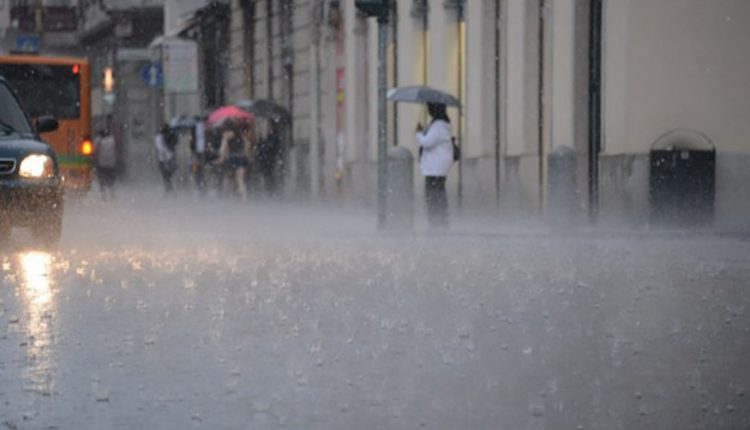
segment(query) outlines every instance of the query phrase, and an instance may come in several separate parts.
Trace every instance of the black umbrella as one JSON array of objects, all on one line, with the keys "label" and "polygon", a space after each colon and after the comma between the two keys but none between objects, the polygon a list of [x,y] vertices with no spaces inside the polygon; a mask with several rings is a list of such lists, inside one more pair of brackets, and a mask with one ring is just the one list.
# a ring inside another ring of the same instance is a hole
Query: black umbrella
[{"label": "black umbrella", "polygon": [[197,118],[181,115],[171,119],[168,124],[170,128],[177,129],[190,129],[196,126],[197,122]]},{"label": "black umbrella", "polygon": [[422,104],[429,103],[438,103],[454,107],[461,107],[460,101],[454,96],[439,90],[426,86],[406,86],[391,89],[388,93],[388,99],[394,101],[399,102],[418,103]]},{"label": "black umbrella", "polygon": [[236,106],[251,113],[256,116],[266,118],[278,123],[290,122],[291,116],[288,110],[272,101],[261,99],[257,100],[243,100],[236,103]]}]

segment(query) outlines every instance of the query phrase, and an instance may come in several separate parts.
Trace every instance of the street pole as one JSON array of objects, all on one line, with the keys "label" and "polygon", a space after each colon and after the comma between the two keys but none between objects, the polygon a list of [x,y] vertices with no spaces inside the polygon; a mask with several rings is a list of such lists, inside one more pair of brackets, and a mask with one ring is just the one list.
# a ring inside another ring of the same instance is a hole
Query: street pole
[{"label": "street pole", "polygon": [[378,228],[382,230],[386,227],[387,211],[386,205],[387,201],[387,121],[386,96],[387,48],[387,33],[388,29],[387,24],[388,18],[386,14],[382,14],[377,18],[378,24]]},{"label": "street pole", "polygon": [[392,0],[355,0],[355,7],[363,14],[368,17],[376,17],[378,24],[378,133],[378,161],[377,218],[378,229],[382,230],[386,228],[387,214],[387,129],[386,90],[387,80],[387,37],[389,12]]}]

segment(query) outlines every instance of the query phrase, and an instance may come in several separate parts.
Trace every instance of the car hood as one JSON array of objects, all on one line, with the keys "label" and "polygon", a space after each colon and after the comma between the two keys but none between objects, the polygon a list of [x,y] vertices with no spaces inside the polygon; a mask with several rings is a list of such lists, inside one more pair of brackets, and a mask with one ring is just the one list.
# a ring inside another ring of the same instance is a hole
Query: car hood
[{"label": "car hood", "polygon": [[54,153],[48,144],[32,138],[15,138],[11,139],[7,138],[0,138],[0,158],[19,158],[31,153],[37,153],[46,154],[54,157]]}]

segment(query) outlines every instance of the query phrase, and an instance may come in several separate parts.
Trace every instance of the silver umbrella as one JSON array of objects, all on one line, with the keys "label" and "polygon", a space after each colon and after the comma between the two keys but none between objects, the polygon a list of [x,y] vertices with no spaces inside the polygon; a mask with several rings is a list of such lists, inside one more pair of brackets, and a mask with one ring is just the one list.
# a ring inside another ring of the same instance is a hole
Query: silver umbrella
[{"label": "silver umbrella", "polygon": [[455,96],[427,86],[407,86],[403,87],[394,88],[389,91],[387,96],[389,100],[399,102],[418,103],[422,104],[427,103],[438,103],[454,107],[460,108],[460,102]]},{"label": "silver umbrella", "polygon": [[169,126],[174,129],[190,129],[194,127],[197,123],[197,118],[183,115],[181,115],[171,119],[169,122]]}]

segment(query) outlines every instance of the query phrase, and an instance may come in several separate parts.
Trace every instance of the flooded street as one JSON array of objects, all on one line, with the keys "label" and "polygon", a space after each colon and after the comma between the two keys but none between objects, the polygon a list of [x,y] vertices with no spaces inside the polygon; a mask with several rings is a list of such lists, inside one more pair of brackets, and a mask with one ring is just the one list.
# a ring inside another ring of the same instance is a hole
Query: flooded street
[{"label": "flooded street", "polygon": [[459,223],[449,235],[376,235],[372,218],[363,213],[326,208],[301,210],[288,204],[262,205],[212,201],[209,208],[186,198],[163,202],[156,194],[135,201],[126,193],[112,203],[90,199],[67,206],[63,242],[53,250],[38,249],[24,234],[15,234],[0,256],[0,429],[135,429],[139,428],[274,429],[611,429],[624,428],[737,429],[750,427],[750,289],[750,240],[716,236],[589,234],[582,237],[545,233],[513,234],[512,229],[487,229],[487,234],[464,234]]}]

